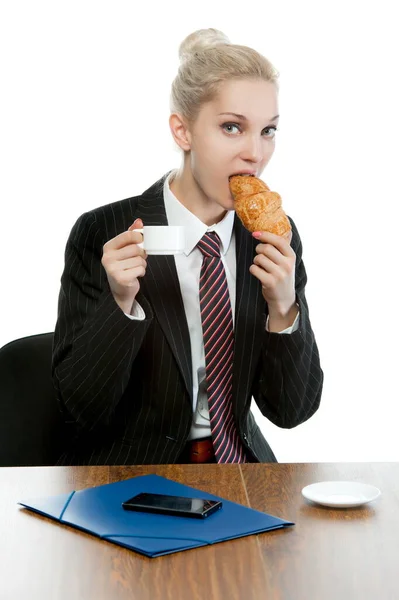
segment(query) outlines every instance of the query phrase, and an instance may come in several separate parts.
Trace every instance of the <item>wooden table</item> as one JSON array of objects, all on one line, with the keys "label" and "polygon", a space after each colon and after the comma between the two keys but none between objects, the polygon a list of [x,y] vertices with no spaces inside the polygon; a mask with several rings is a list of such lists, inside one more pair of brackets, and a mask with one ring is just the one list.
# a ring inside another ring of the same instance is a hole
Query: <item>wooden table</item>
[{"label": "wooden table", "polygon": [[[0,600],[88,600],[92,599],[167,600],[314,600],[399,600],[399,463],[316,464],[180,465],[113,467],[0,468]],[[151,559],[27,511],[15,503],[29,497],[64,493],[72,490],[116,481],[148,473],[155,473],[294,522],[295,526],[282,530],[273,531]],[[361,508],[337,509],[322,508],[303,499],[300,491],[305,485],[322,480],[350,480],[374,484],[382,490],[381,498]]]}]

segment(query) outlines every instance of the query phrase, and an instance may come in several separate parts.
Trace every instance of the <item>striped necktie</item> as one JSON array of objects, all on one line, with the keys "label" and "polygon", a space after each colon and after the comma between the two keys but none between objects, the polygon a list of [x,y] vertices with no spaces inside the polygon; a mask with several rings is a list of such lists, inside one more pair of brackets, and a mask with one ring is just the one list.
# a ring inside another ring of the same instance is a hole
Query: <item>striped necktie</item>
[{"label": "striped necktie", "polygon": [[211,430],[215,456],[218,463],[246,462],[245,453],[237,432],[232,409],[232,379],[234,340],[233,322],[229,291],[224,267],[221,258],[218,235],[214,232],[205,233],[197,245],[203,255],[203,261],[200,274],[199,295],[205,355],[206,382]]}]

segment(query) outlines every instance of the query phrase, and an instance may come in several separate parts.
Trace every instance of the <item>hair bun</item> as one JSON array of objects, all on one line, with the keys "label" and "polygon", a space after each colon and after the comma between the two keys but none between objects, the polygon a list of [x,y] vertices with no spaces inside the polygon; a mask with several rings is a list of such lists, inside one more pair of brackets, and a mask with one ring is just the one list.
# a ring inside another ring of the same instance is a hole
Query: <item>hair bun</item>
[{"label": "hair bun", "polygon": [[195,52],[199,52],[212,47],[223,44],[231,44],[229,39],[222,31],[212,28],[201,29],[194,32],[187,36],[180,45],[179,50],[179,57],[181,61],[186,60],[192,56]]}]

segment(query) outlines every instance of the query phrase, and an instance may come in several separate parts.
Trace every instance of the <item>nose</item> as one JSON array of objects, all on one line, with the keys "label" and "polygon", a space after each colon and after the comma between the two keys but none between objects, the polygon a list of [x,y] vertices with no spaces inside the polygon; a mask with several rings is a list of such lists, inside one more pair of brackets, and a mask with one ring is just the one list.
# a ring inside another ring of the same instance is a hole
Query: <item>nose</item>
[{"label": "nose", "polygon": [[253,163],[257,163],[261,162],[264,157],[263,155],[262,140],[259,135],[253,135],[246,138],[244,142],[241,154],[242,159]]}]

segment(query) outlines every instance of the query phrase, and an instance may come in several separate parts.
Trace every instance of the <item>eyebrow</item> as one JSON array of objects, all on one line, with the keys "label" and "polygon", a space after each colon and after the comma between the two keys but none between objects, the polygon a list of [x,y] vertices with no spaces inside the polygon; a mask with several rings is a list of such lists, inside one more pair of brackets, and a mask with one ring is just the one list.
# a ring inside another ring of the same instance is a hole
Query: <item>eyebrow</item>
[{"label": "eyebrow", "polygon": [[[248,121],[247,117],[246,117],[243,115],[231,112],[222,112],[224,113],[219,113],[219,115],[217,116],[224,115],[230,115],[235,116],[235,117],[244,121]],[[280,115],[277,115],[270,119],[270,121],[274,121],[279,118]]]}]

